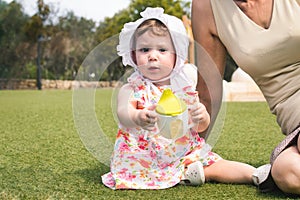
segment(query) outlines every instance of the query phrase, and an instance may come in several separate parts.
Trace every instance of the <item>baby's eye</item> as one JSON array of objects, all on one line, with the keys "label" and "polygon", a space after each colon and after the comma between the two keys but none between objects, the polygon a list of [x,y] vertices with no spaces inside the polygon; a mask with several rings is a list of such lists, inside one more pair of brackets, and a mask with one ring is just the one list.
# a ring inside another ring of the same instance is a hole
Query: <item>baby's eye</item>
[{"label": "baby's eye", "polygon": [[168,50],[166,49],[162,48],[158,50],[161,52],[166,52]]},{"label": "baby's eye", "polygon": [[143,53],[148,52],[150,51],[150,48],[142,48],[138,50],[141,52],[145,52]]}]

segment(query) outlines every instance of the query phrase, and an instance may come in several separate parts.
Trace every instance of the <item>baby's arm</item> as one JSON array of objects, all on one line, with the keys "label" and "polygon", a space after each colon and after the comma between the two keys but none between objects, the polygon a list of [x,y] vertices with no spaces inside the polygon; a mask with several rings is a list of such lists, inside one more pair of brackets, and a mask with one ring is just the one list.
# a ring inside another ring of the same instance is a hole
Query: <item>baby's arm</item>
[{"label": "baby's arm", "polygon": [[157,114],[153,111],[155,108],[155,106],[151,106],[147,108],[140,110],[142,109],[137,109],[137,102],[131,101],[130,100],[131,94],[132,96],[133,91],[130,85],[126,83],[120,90],[118,96],[117,108],[117,112],[118,118],[121,124],[129,128],[138,127],[151,131],[155,128],[155,124],[157,121]]},{"label": "baby's arm", "polygon": [[190,110],[190,114],[192,122],[195,124],[195,129],[199,132],[205,131],[208,127],[210,122],[210,118],[209,114],[206,109],[206,108],[203,104],[198,101],[197,102],[193,104],[193,106],[188,110]]}]

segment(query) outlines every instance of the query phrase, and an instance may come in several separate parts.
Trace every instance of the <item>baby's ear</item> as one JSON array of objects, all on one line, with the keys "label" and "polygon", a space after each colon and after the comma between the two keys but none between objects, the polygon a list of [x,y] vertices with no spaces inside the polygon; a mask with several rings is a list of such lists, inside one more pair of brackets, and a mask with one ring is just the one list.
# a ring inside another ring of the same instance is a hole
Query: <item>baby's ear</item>
[{"label": "baby's ear", "polygon": [[135,50],[132,50],[131,53],[131,57],[134,63],[137,64],[136,59],[136,54]]}]

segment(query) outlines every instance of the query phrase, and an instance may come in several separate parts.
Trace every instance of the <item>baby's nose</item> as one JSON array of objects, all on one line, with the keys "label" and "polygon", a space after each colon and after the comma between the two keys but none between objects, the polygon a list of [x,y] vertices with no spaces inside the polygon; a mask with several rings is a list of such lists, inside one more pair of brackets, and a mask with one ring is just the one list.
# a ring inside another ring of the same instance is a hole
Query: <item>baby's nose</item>
[{"label": "baby's nose", "polygon": [[157,60],[158,56],[158,51],[153,49],[149,52],[149,60],[154,61],[152,60]]}]

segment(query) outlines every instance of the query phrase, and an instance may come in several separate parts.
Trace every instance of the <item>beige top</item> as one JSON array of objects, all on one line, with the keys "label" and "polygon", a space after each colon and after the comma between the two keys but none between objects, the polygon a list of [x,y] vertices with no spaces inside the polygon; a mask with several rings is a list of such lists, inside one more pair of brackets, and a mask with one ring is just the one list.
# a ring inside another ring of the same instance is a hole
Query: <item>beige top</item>
[{"label": "beige top", "polygon": [[225,46],[238,65],[252,77],[262,91],[269,105],[271,111],[277,116],[277,120],[282,129],[283,133],[288,134],[300,124],[300,0],[274,0],[272,17],[270,27],[266,29],[258,25],[243,13],[233,0],[211,0],[212,7],[219,36]]}]

